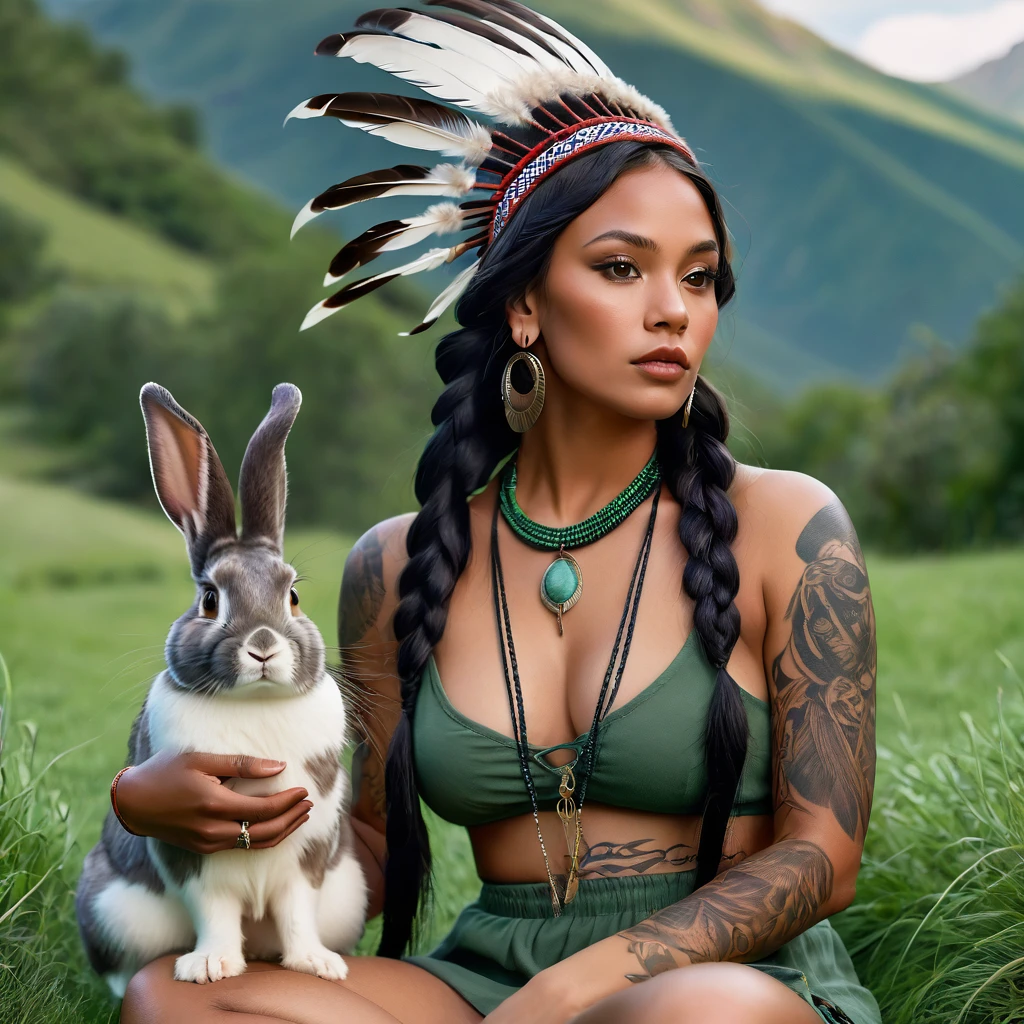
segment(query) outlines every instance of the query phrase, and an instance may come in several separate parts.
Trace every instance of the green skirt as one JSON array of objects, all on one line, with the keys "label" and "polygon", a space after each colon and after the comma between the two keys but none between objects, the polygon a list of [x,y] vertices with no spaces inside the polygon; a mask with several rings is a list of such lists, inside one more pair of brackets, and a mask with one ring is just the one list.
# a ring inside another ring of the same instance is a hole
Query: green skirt
[{"label": "green skirt", "polygon": [[[693,892],[694,871],[581,879],[577,896],[559,918],[553,918],[547,884],[484,884],[477,900],[462,911],[450,932],[430,954],[403,958],[438,976],[485,1016],[537,973],[590,945],[634,925]],[[770,956],[748,965],[773,977],[803,997],[827,1024],[881,1024],[880,1012],[873,995],[860,983],[842,940],[825,919],[793,939]]]}]

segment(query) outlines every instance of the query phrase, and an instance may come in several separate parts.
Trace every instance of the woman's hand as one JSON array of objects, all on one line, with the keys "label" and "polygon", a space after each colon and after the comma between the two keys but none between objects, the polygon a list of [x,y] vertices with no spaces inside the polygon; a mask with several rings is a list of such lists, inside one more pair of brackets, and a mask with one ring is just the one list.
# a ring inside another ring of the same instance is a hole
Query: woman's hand
[{"label": "woman's hand", "polygon": [[240,755],[217,755],[198,753],[172,754],[164,751],[123,773],[116,787],[117,808],[130,830],[204,855],[234,847],[242,821],[248,822],[252,848],[273,847],[307,820],[311,802],[306,789],[297,787],[267,796],[247,796],[235,792],[223,784],[224,778],[266,778],[277,774],[285,768],[285,763]]}]

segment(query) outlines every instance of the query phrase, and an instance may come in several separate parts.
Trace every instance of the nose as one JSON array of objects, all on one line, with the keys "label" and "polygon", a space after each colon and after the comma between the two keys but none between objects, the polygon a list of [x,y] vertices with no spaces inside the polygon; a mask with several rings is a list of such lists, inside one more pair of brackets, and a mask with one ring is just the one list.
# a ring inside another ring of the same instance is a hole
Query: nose
[{"label": "nose", "polygon": [[652,301],[648,321],[649,328],[667,328],[676,334],[686,329],[689,322],[689,313],[682,292],[682,285],[667,276],[658,287]]},{"label": "nose", "polygon": [[277,644],[277,638],[273,632],[266,628],[259,628],[248,640],[246,652],[250,658],[261,664],[268,662],[278,653]]}]

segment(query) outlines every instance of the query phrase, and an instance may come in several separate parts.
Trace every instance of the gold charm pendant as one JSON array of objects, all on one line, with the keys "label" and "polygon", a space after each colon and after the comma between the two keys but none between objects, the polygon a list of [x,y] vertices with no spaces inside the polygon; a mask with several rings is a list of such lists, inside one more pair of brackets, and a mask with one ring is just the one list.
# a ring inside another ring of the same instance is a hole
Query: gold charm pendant
[{"label": "gold charm pendant", "polygon": [[562,767],[562,778],[560,784],[557,811],[562,824],[569,852],[566,858],[568,862],[566,887],[563,902],[567,904],[572,901],[578,891],[579,869],[579,852],[582,833],[580,812],[574,800],[575,780],[572,770],[572,763]]}]

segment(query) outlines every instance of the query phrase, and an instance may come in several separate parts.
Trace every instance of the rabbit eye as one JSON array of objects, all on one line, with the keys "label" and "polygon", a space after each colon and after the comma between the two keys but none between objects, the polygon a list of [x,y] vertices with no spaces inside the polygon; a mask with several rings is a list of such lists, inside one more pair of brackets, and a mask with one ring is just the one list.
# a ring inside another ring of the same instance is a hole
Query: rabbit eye
[{"label": "rabbit eye", "polygon": [[295,588],[291,588],[290,593],[290,602],[293,612],[297,611],[299,604],[299,596]]},{"label": "rabbit eye", "polygon": [[214,589],[208,588],[204,592],[201,602],[201,608],[205,617],[216,617],[218,609],[218,597],[217,593]]}]

